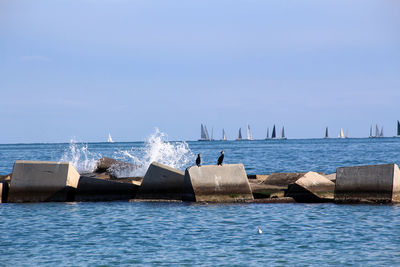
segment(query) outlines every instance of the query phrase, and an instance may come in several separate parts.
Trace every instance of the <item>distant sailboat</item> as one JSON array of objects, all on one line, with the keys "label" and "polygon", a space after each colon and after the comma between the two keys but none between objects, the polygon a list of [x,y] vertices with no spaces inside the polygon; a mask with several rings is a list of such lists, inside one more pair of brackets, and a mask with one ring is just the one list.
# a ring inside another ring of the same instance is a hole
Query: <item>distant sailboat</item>
[{"label": "distant sailboat", "polygon": [[201,139],[200,137],[199,141],[210,141],[209,135],[207,129],[205,125],[201,124]]},{"label": "distant sailboat", "polygon": [[239,128],[239,132],[237,140],[236,138],[237,141],[242,140],[242,137],[241,128]]},{"label": "distant sailboat", "polygon": [[398,119],[397,121],[397,133],[396,137],[400,137],[400,123]]},{"label": "distant sailboat", "polygon": [[220,140],[224,141],[228,141],[227,140],[226,134],[223,128],[222,133],[222,139]]},{"label": "distant sailboat", "polygon": [[338,138],[345,138],[342,127],[340,130],[340,132]]},{"label": "distant sailboat", "polygon": [[275,124],[273,127],[271,138],[274,139],[276,138],[276,133]]},{"label": "distant sailboat", "polygon": [[379,137],[384,137],[384,133],[383,128],[384,130],[383,126],[382,126]]},{"label": "distant sailboat", "polygon": [[380,137],[380,132],[377,124],[376,123],[375,136],[376,138]]},{"label": "distant sailboat", "polygon": [[247,126],[247,140],[254,140],[251,133],[249,123]]},{"label": "distant sailboat", "polygon": [[325,138],[329,138],[328,127],[326,127],[325,136]]},{"label": "distant sailboat", "polygon": [[372,124],[370,127],[370,131],[369,138],[373,138],[372,131]]},{"label": "distant sailboat", "polygon": [[267,128],[267,134],[266,139],[269,139],[269,128]]},{"label": "distant sailboat", "polygon": [[284,127],[282,127],[281,135],[280,139],[285,139],[283,140],[287,139],[285,136],[285,134]]},{"label": "distant sailboat", "polygon": [[110,143],[114,143],[113,139],[112,138],[110,133],[109,132],[107,142]]},{"label": "distant sailboat", "polygon": [[345,139],[346,138],[348,138],[349,134],[348,133],[348,129],[346,129]]}]

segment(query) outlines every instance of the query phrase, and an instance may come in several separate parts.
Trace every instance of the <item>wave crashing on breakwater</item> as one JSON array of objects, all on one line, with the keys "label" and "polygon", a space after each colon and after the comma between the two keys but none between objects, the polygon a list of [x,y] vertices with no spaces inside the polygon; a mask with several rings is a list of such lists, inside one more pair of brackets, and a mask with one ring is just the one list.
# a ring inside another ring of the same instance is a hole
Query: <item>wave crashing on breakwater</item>
[{"label": "wave crashing on breakwater", "polygon": [[113,170],[113,174],[118,177],[127,177],[144,176],[150,164],[155,161],[168,166],[178,169],[182,169],[188,166],[194,159],[194,155],[186,142],[169,142],[167,139],[167,135],[156,128],[155,131],[147,140],[144,147],[136,147],[129,150],[122,150],[114,153],[114,158],[123,161],[130,162],[138,167],[134,169],[123,169],[119,170],[117,169]]},{"label": "wave crashing on breakwater", "polygon": [[85,173],[91,173],[96,169],[97,165],[97,161],[101,158],[101,154],[97,153],[90,152],[88,149],[88,144],[77,143],[75,140],[71,140],[68,148],[61,157],[60,161],[65,162],[70,162],[74,167],[80,174]]},{"label": "wave crashing on breakwater", "polygon": [[[139,147],[133,147],[129,150],[118,150],[113,153],[112,158],[125,162],[131,163],[136,166],[135,168],[118,165],[111,166],[110,171],[112,175],[119,178],[144,176],[150,164],[155,161],[168,166],[178,169],[183,169],[190,165],[190,163],[194,161],[194,155],[186,142],[169,142],[167,139],[167,135],[156,128],[154,133],[150,135],[144,145]],[[89,173],[95,170],[97,166],[97,161],[102,157],[102,153],[94,153],[88,150],[88,144],[78,143],[72,140],[71,141],[68,148],[62,156],[60,161],[67,161],[72,163],[72,164],[79,173]]]}]

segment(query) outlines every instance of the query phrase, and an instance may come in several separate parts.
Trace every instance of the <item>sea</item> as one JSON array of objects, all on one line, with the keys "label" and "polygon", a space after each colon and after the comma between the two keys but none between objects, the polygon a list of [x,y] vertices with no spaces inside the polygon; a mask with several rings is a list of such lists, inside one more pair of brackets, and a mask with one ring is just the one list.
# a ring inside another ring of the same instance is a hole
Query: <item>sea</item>
[{"label": "sea", "polygon": [[[31,203],[27,204],[0,203],[0,266],[378,266],[400,266],[400,205],[283,204],[208,204],[116,201],[112,202]],[[140,165],[138,169],[116,173],[120,177],[144,175],[148,165],[154,160],[183,170],[194,163],[197,154],[201,154],[202,164],[216,164],[220,151],[225,150],[225,163],[243,163],[248,174],[267,174],[275,172],[302,172],[313,171],[333,173],[337,167],[369,164],[400,163],[400,138],[328,139],[278,140],[187,142],[169,141],[163,133],[157,131],[146,142],[106,143],[89,143],[75,142],[55,144],[0,144],[0,174],[12,173],[14,160],[70,161],[81,174],[94,170],[96,160],[102,157],[110,157]],[[263,232],[258,234],[257,227]]]}]

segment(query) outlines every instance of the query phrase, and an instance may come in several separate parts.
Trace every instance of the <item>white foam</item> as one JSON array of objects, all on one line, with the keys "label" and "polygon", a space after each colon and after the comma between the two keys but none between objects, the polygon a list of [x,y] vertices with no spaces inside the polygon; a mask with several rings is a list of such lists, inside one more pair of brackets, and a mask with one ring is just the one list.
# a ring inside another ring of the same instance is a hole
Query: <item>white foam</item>
[{"label": "white foam", "polygon": [[167,135],[161,132],[156,128],[154,133],[147,140],[144,147],[140,148],[133,148],[129,151],[123,150],[114,153],[114,158],[132,163],[139,167],[120,170],[116,167],[113,171],[113,174],[118,177],[127,177],[144,176],[150,164],[155,161],[168,166],[178,169],[182,169],[188,166],[192,162],[194,162],[194,155],[189,148],[188,144],[185,142],[174,142],[172,143],[167,141]]},{"label": "white foam", "polygon": [[86,144],[77,143],[73,140],[71,140],[69,146],[68,150],[65,151],[60,160],[60,161],[65,162],[71,162],[74,167],[80,174],[93,172],[97,166],[97,161],[101,158],[100,154],[93,153],[88,150],[88,145]]}]

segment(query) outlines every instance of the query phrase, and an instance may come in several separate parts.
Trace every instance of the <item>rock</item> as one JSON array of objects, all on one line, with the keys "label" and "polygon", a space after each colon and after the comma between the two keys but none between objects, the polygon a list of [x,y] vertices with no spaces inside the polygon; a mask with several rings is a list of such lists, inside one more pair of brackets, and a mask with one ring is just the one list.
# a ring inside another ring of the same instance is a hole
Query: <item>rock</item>
[{"label": "rock", "polygon": [[81,176],[79,180],[78,186],[75,194],[74,201],[102,201],[125,200],[129,200],[134,198],[139,186],[135,185],[131,183],[126,183],[115,181],[100,179],[95,178],[86,176]]},{"label": "rock", "polygon": [[110,175],[112,179],[113,178],[125,177],[129,177],[131,172],[138,168],[137,167],[137,166],[133,164],[116,160],[111,158],[104,157],[98,160],[98,161],[96,170],[93,172],[98,173],[107,173],[104,175]]},{"label": "rock", "polygon": [[285,197],[291,197],[297,201],[295,202],[310,203],[331,202],[334,198],[334,194],[335,184],[324,176],[319,174],[315,172],[308,172],[300,178],[294,183],[289,186],[287,192],[285,193]]},{"label": "rock", "polygon": [[294,183],[306,173],[273,173],[269,175],[268,175],[264,181],[263,180],[263,184],[267,185],[271,185],[283,187],[287,188],[289,184],[293,184]]},{"label": "rock", "polygon": [[183,193],[184,189],[184,172],[162,164],[155,162],[153,162],[149,167],[144,177],[138,193],[136,196],[137,199],[163,199],[178,200],[182,200]]},{"label": "rock", "polygon": [[77,187],[80,176],[71,163],[63,162],[19,161],[15,162],[11,180],[8,202],[32,202],[55,201],[70,201],[73,197],[74,191]]},{"label": "rock", "polygon": [[7,181],[0,181],[0,203],[6,203],[8,201],[9,185]]},{"label": "rock", "polygon": [[243,164],[225,164],[221,166],[213,165],[204,165],[200,167],[194,166],[187,168],[185,172],[184,183],[184,200],[200,202],[243,202],[249,200],[254,200],[246,173]]},{"label": "rock", "polygon": [[347,167],[338,168],[337,171],[336,183],[334,195],[335,202],[341,203],[364,202],[386,203],[395,202],[400,202],[400,172],[397,164],[384,164],[382,165],[371,165]]}]

